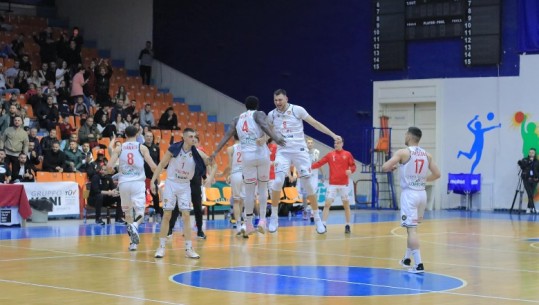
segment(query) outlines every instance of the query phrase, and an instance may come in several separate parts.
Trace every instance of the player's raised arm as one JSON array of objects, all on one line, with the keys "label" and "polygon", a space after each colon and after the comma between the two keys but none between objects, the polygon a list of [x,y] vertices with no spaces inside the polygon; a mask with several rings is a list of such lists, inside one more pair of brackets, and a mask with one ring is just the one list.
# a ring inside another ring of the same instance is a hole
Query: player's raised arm
[{"label": "player's raised arm", "polygon": [[303,120],[306,122],[316,129],[330,136],[336,141],[342,140],[342,138],[333,132],[327,127],[323,124],[318,121],[311,116],[309,115]]},{"label": "player's raised arm", "polygon": [[215,150],[209,157],[211,160],[215,159],[215,158],[219,152],[233,135],[236,133],[236,129],[235,127],[238,121],[238,117],[235,117],[233,121],[231,126],[221,141],[220,141]]}]

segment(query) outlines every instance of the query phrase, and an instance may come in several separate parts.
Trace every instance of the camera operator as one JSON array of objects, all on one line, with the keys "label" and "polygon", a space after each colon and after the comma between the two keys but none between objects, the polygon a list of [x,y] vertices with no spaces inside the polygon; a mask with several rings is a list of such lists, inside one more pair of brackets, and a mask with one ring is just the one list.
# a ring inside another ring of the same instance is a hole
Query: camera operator
[{"label": "camera operator", "polygon": [[518,161],[518,165],[520,166],[521,170],[521,176],[523,183],[525,189],[528,196],[528,200],[527,213],[536,213],[534,202],[534,195],[537,185],[539,181],[539,163],[536,157],[536,148],[530,148],[528,156]]}]

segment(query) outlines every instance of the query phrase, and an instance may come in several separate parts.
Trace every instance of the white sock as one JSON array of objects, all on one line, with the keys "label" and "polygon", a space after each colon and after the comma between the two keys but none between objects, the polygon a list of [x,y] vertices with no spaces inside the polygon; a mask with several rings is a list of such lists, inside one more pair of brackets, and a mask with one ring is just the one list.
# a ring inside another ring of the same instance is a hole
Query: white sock
[{"label": "white sock", "polygon": [[167,238],[166,237],[164,238],[160,238],[160,247],[163,247],[163,249],[166,245]]},{"label": "white sock", "polygon": [[186,241],[185,242],[186,249],[188,249],[192,248],[192,241],[190,240]]},{"label": "white sock", "polygon": [[319,210],[315,210],[314,213],[314,220],[319,221],[320,221],[320,214]]},{"label": "white sock", "polygon": [[422,263],[420,251],[419,249],[414,249],[416,250],[412,250],[411,252],[414,259],[415,264],[417,265],[421,263]]},{"label": "white sock", "polygon": [[409,248],[407,248],[405,254],[404,258],[407,259],[405,258],[410,258],[412,254],[412,250]]},{"label": "white sock", "polygon": [[274,218],[278,218],[278,207],[276,207],[272,206],[271,209],[271,217]]}]

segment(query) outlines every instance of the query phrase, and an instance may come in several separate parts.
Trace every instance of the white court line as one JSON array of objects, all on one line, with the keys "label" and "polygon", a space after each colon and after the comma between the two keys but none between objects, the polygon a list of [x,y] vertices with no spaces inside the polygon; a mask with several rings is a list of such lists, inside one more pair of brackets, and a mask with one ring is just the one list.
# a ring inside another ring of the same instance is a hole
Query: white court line
[{"label": "white court line", "polygon": [[38,284],[27,282],[16,281],[10,280],[0,279],[0,283],[1,282],[12,284],[16,284],[35,287],[45,288],[75,292],[91,294],[98,295],[113,297],[121,298],[125,298],[133,300],[157,303],[164,304],[183,305],[183,304],[157,300],[132,296],[100,292],[88,290],[62,287],[49,285]]}]

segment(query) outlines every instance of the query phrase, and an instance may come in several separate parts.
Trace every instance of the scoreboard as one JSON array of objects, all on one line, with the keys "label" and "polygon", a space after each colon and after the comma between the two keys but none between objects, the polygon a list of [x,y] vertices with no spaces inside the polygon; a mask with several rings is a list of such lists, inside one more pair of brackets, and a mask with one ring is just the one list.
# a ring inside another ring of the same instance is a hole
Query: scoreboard
[{"label": "scoreboard", "polygon": [[480,65],[496,65],[500,63],[501,31],[501,0],[373,0],[374,17],[373,22],[373,70],[377,71],[388,70],[406,70],[407,41],[443,39],[461,39],[463,43],[462,52],[462,63],[468,67]]}]

